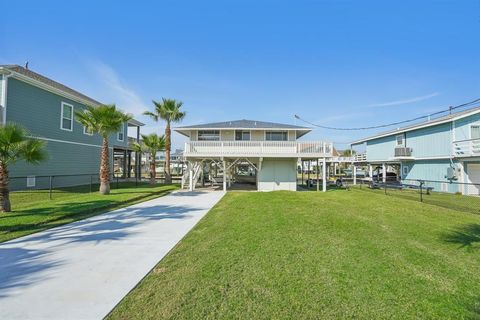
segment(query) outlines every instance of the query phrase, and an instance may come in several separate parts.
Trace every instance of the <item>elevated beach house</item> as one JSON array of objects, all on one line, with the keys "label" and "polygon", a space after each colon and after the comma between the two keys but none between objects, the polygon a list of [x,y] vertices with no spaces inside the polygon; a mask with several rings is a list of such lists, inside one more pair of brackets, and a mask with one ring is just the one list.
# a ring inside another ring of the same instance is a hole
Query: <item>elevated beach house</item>
[{"label": "elevated beach house", "polygon": [[[212,183],[217,182],[222,185],[224,190],[235,184],[250,183],[257,190],[263,191],[282,190],[297,190],[297,162],[301,159],[311,159],[323,161],[323,191],[326,187],[325,170],[325,161],[332,156],[333,147],[331,143],[319,141],[299,141],[299,139],[311,131],[310,128],[293,125],[250,120],[229,121],[179,127],[174,130],[187,137],[189,141],[185,142],[184,157],[189,166],[184,175],[184,183],[190,189],[194,189],[196,184],[207,177]],[[220,178],[216,181],[217,173]]]},{"label": "elevated beach house", "polygon": [[352,143],[352,148],[358,148],[361,144],[366,151],[366,162],[371,166],[377,165],[383,168],[384,173],[388,165],[400,165],[400,177],[403,181],[422,180],[430,181],[429,185],[433,186],[436,191],[474,195],[480,195],[480,107],[453,113],[424,122],[386,132],[356,141]]},{"label": "elevated beach house", "polygon": [[[74,112],[84,109],[86,105],[97,106],[99,102],[58,82],[18,65],[0,65],[0,123],[15,122],[27,128],[32,136],[47,142],[48,160],[38,165],[28,165],[22,162],[17,163],[10,168],[11,183],[14,188],[41,188],[48,187],[52,178],[54,186],[64,186],[90,183],[91,175],[96,175],[99,171],[101,140],[100,135],[93,135],[74,119]],[[127,130],[130,125],[136,127],[138,138],[139,128],[143,123],[133,120],[124,125],[118,133],[111,136],[109,143],[111,155],[112,171],[114,159],[122,161],[124,177],[137,172],[134,168],[129,168],[128,160],[132,155],[128,145]]]}]

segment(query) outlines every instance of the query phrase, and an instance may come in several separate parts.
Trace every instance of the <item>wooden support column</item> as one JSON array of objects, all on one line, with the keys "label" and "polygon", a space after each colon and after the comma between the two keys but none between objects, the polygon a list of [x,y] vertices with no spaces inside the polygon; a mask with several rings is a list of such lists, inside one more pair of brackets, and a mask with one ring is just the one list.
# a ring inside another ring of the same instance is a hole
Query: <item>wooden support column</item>
[{"label": "wooden support column", "polygon": [[303,187],[304,184],[304,162],[305,161],[301,160],[301,183]]},{"label": "wooden support column", "polygon": [[310,185],[310,172],[311,164],[311,160],[308,160],[307,175],[307,186],[309,189]]},{"label": "wooden support column", "polygon": [[353,165],[353,184],[356,185],[357,183],[357,167],[354,163]]},{"label": "wooden support column", "polygon": [[373,177],[373,166],[370,164],[368,165],[369,169],[369,178],[372,179]]},{"label": "wooden support column", "polygon": [[224,160],[222,160],[223,164],[223,191],[226,191],[227,190],[226,175],[227,175],[226,170],[227,172],[226,165],[226,161]]},{"label": "wooden support column", "polygon": [[193,191],[193,169],[192,162],[189,161],[188,164],[189,181],[189,191]]},{"label": "wooden support column", "polygon": [[317,158],[316,170],[317,176],[317,192],[319,191],[320,185],[319,187],[320,183],[320,171],[319,160],[321,160]]},{"label": "wooden support column", "polygon": [[382,163],[382,182],[385,183],[386,183],[386,164],[384,163]]},{"label": "wooden support column", "polygon": [[322,191],[325,192],[326,192],[327,187],[326,170],[326,158],[323,158],[322,165],[322,175],[323,179],[322,184]]}]

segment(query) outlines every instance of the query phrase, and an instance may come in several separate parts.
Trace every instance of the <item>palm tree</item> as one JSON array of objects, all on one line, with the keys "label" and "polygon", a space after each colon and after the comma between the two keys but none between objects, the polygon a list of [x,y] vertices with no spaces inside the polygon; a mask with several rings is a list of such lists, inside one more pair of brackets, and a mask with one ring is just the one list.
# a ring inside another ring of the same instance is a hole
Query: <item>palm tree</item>
[{"label": "palm tree", "polygon": [[179,111],[183,104],[182,102],[174,99],[170,99],[162,98],[162,101],[158,102],[157,101],[153,101],[155,108],[154,112],[144,112],[144,115],[148,115],[155,121],[162,119],[166,121],[165,136],[165,183],[170,185],[171,181],[170,161],[171,143],[171,123],[180,122],[186,116],[186,112]]},{"label": "palm tree", "polygon": [[84,110],[75,112],[76,121],[83,125],[88,132],[99,134],[103,140],[101,151],[100,173],[100,186],[99,190],[101,194],[110,194],[110,189],[109,178],[110,174],[109,165],[109,143],[108,139],[110,134],[117,133],[123,126],[125,122],[129,121],[132,117],[117,110],[115,105],[101,105],[96,107],[88,106]]},{"label": "palm tree", "polygon": [[26,162],[36,164],[46,159],[47,155],[44,149],[45,142],[37,139],[29,138],[29,134],[24,128],[17,124],[12,123],[8,123],[0,127],[0,212],[11,212],[11,205],[9,197],[9,177],[8,166],[20,160],[24,160]]},{"label": "palm tree", "polygon": [[166,142],[164,135],[160,136],[154,133],[147,135],[142,135],[142,143],[140,144],[135,141],[132,145],[133,150],[136,152],[148,153],[150,157],[150,184],[156,184],[156,153],[159,151],[164,151]]}]

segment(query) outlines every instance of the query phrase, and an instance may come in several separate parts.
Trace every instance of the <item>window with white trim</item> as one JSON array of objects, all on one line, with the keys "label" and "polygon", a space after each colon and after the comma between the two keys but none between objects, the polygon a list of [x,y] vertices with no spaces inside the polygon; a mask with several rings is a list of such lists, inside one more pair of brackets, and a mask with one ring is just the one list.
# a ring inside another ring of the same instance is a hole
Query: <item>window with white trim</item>
[{"label": "window with white trim", "polygon": [[63,130],[69,131],[73,131],[73,119],[74,109],[73,105],[67,104],[69,103],[62,102],[61,105],[61,127],[59,127]]},{"label": "window with white trim", "polygon": [[124,129],[122,125],[122,129],[117,133],[117,140],[120,141],[124,141]]},{"label": "window with white trim", "polygon": [[199,130],[198,133],[198,140],[201,141],[219,141],[220,139],[220,131],[218,130]]},{"label": "window with white trim", "polygon": [[240,130],[236,130],[235,133],[235,140],[240,141],[249,141],[250,139],[250,131]]},{"label": "window with white trim", "polygon": [[268,141],[287,141],[288,139],[288,132],[286,131],[266,131],[265,135],[265,139]]},{"label": "window with white trim", "polygon": [[406,177],[408,175],[409,171],[409,166],[405,166],[405,164],[402,168],[403,172],[403,176]]},{"label": "window with white trim", "polygon": [[84,126],[83,129],[83,133],[86,135],[92,136],[93,134],[93,132],[92,131],[87,129],[88,128]]},{"label": "window with white trim", "polygon": [[471,131],[471,139],[480,139],[480,124],[478,125],[471,125],[470,129]]},{"label": "window with white trim", "polygon": [[404,146],[404,135],[402,134],[400,134],[396,136],[396,145],[399,146]]}]

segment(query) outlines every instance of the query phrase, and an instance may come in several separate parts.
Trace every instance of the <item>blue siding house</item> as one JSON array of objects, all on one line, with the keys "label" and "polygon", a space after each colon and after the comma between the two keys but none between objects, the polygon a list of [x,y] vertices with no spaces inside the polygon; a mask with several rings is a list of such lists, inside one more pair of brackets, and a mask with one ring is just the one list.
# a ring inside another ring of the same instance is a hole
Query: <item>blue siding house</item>
[{"label": "blue siding house", "polygon": [[[351,144],[353,149],[363,144],[366,151],[366,161],[369,165],[382,167],[384,172],[387,166],[398,166],[401,180],[424,180],[437,181],[430,183],[436,191],[467,194],[472,195],[480,195],[480,109],[479,107],[454,113],[429,121],[401,128],[356,141]],[[471,183],[479,185],[465,185],[461,183]]]},{"label": "blue siding house", "polygon": [[[55,176],[54,186],[63,186],[89,183],[91,174],[98,174],[100,159],[101,136],[88,133],[85,128],[74,119],[74,112],[84,109],[86,105],[97,106],[99,102],[66,86],[18,65],[0,65],[0,123],[13,122],[20,124],[27,128],[32,136],[47,142],[48,160],[38,165],[33,165],[22,162],[17,163],[10,168],[11,183],[14,188],[37,188],[48,187],[50,176]],[[127,160],[131,158],[127,135],[129,126],[137,126],[137,137],[142,123],[134,120],[124,124],[122,129],[116,134],[111,136],[109,140],[111,167],[113,173],[114,161],[123,163],[122,174],[126,177],[137,170],[129,170]],[[29,177],[16,179],[13,177]]]}]

